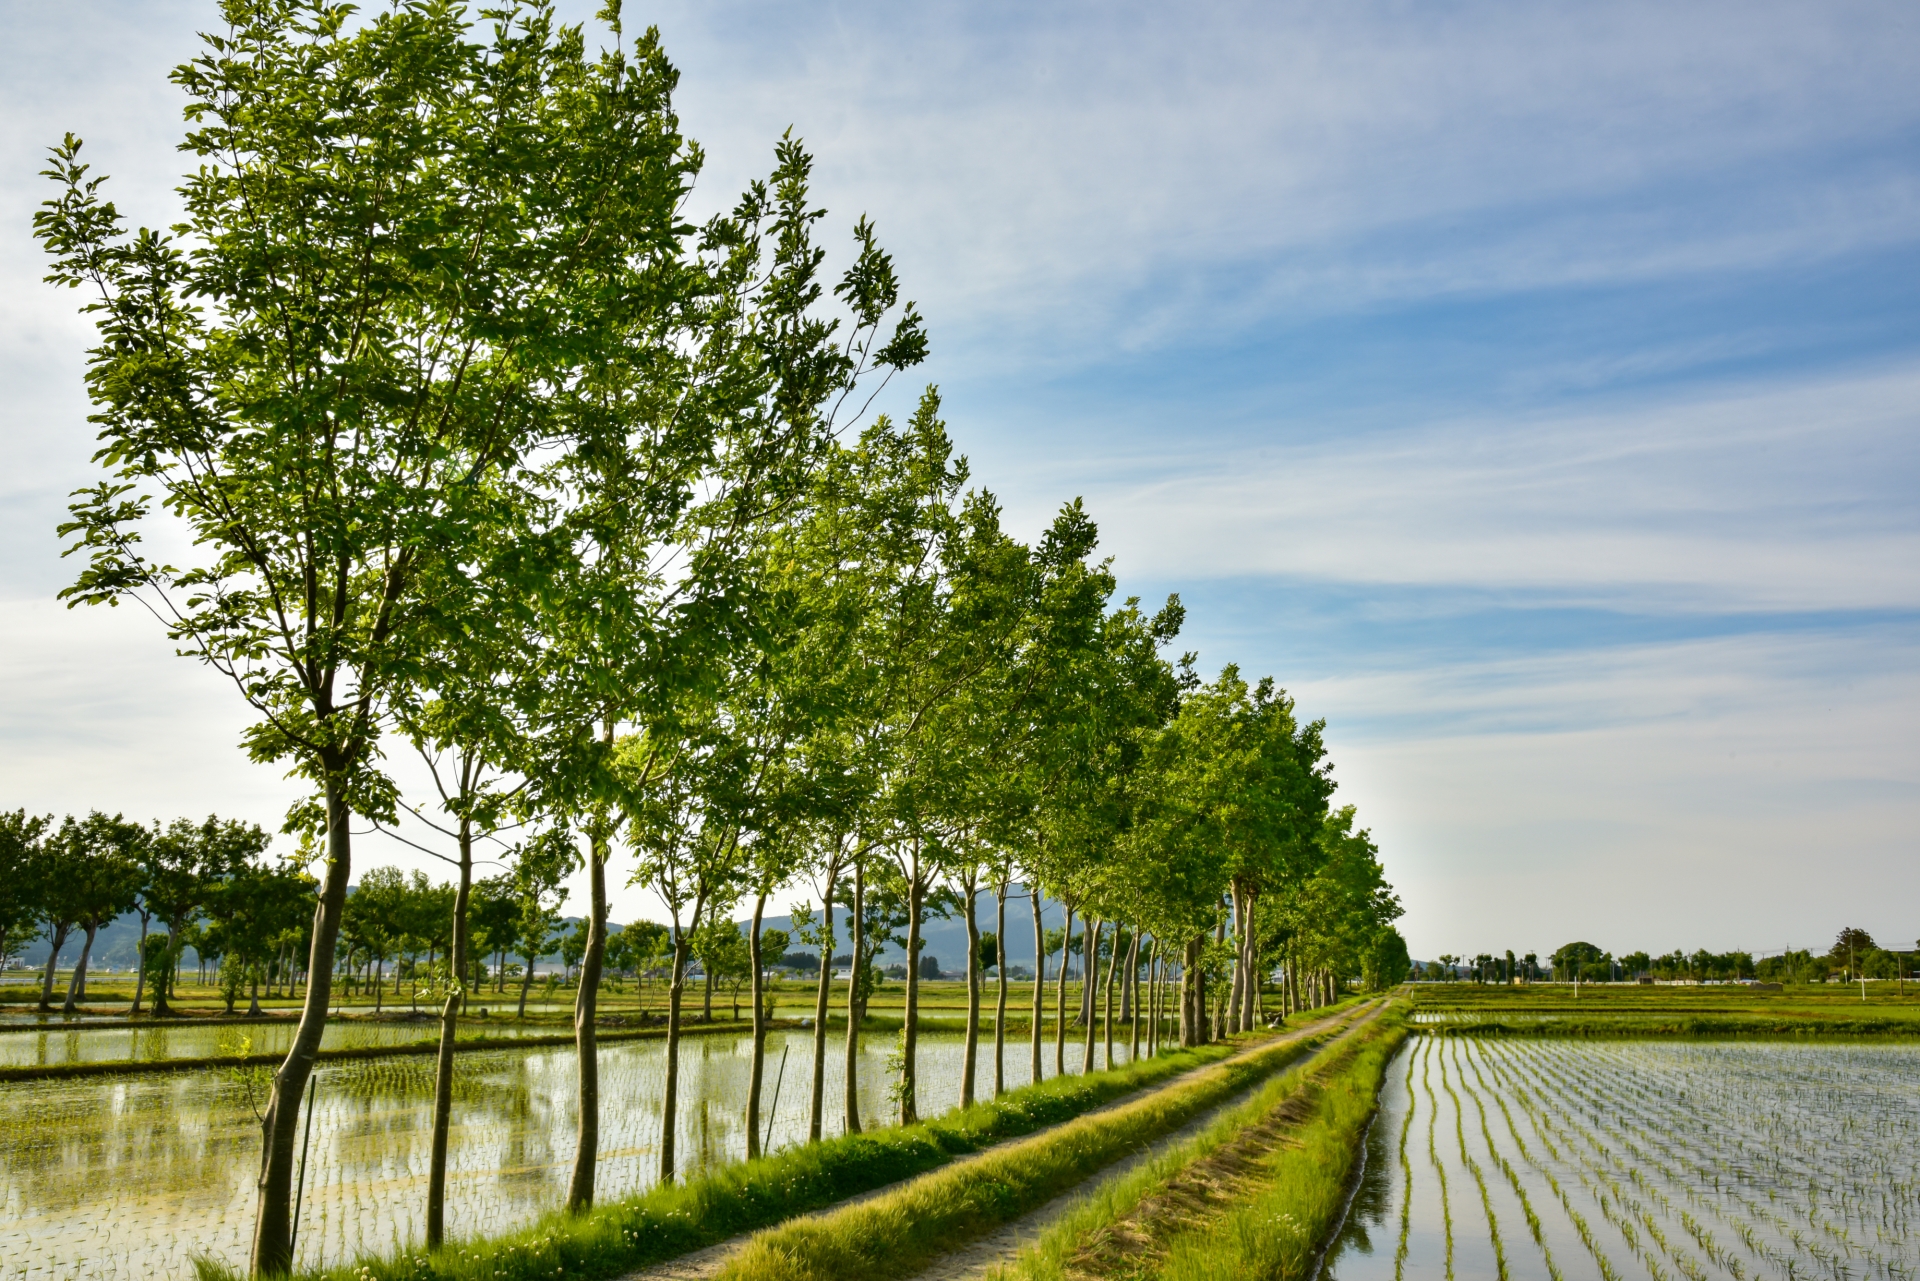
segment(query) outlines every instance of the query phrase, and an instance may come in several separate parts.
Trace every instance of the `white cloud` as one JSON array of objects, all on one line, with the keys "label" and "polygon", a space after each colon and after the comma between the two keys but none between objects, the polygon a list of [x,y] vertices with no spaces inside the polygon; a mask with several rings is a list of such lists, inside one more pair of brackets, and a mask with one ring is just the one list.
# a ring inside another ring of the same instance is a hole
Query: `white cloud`
[{"label": "white cloud", "polygon": [[1920,532],[1910,502],[1920,469],[1920,370],[1902,369],[1877,375],[1690,397],[1597,413],[1482,417],[1220,456],[1136,456],[1046,469],[1045,480],[1084,491],[1124,572],[1164,579],[1274,575],[1350,583],[1422,584],[1546,590],[1568,601],[1603,601],[1688,610],[1912,609],[1920,605]]},{"label": "white cloud", "polygon": [[1823,945],[1842,925],[1857,924],[1898,941],[1920,932],[1910,909],[1913,861],[1920,849],[1920,734],[1910,710],[1920,702],[1920,646],[1910,637],[1881,634],[1746,637],[1354,676],[1305,683],[1294,690],[1304,711],[1328,716],[1342,799],[1356,804],[1382,846],[1384,863],[1410,910],[1404,928],[1418,955],[1499,949],[1547,951],[1577,937],[1617,950]]}]

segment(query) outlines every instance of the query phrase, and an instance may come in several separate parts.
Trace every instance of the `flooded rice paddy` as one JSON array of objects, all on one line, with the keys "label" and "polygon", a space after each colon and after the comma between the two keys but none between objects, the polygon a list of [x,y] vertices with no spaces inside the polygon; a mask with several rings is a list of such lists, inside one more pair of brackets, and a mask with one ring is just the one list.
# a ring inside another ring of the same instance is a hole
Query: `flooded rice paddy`
[{"label": "flooded rice paddy", "polygon": [[[298,1022],[290,1017],[268,1021],[187,1023],[155,1026],[126,1024],[48,1023],[26,1029],[0,1028],[0,1067],[56,1066],[69,1063],[144,1062],[215,1057],[240,1053],[283,1054],[290,1048]],[[324,1049],[353,1049],[398,1046],[438,1039],[438,1019],[424,1017],[414,1020],[333,1019],[326,1025],[322,1043]],[[564,1023],[527,1024],[508,1021],[462,1020],[460,1037],[504,1038],[529,1035],[565,1035],[571,1030]]]},{"label": "flooded rice paddy", "polygon": [[[244,1263],[252,1224],[261,1135],[247,1085],[228,1070],[0,1083],[0,1278],[189,1278],[196,1254]],[[335,1262],[423,1238],[433,1058],[405,1056],[322,1065],[318,1072],[305,1202],[297,1238],[300,1263]],[[570,1047],[465,1053],[459,1060],[450,1160],[447,1223],[449,1236],[500,1232],[561,1204],[575,1148],[576,1060]],[[599,1195],[607,1199],[647,1188],[657,1172],[664,1045],[656,1040],[602,1045]],[[683,1175],[742,1156],[750,1040],[732,1034],[692,1036],[683,1041],[677,1145]],[[786,1063],[770,1133],[775,1149],[805,1140],[813,1047],[810,1032],[771,1034],[765,1088],[771,1105],[784,1050]],[[963,1045],[958,1035],[922,1035],[919,1103],[923,1116],[943,1112],[957,1103]],[[891,1117],[886,1061],[896,1048],[893,1034],[866,1037],[860,1071],[863,1120],[877,1126]],[[844,1040],[833,1036],[826,1066],[828,1134],[840,1133]],[[1028,1084],[1028,1046],[1010,1043],[1005,1060],[1009,1086]],[[991,1040],[981,1047],[977,1079],[991,1092]],[[1069,1045],[1068,1069],[1078,1070],[1079,1047]]]},{"label": "flooded rice paddy", "polygon": [[1331,1281],[1801,1281],[1911,1281],[1920,1258],[1920,1046],[1897,1045],[1829,1047],[1777,1043],[1617,1042],[1422,1037],[1411,1040],[1390,1066],[1350,1215],[1327,1261]]}]

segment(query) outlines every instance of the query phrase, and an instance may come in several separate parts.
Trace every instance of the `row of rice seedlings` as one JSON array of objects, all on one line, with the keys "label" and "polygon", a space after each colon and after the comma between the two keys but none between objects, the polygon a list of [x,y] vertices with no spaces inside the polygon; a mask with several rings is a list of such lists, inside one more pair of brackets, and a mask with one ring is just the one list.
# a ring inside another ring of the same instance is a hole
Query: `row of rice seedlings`
[{"label": "row of rice seedlings", "polygon": [[1413,1170],[1409,1155],[1409,1135],[1416,1111],[1413,1087],[1413,1074],[1416,1052],[1409,1050],[1406,1054],[1406,1073],[1404,1088],[1407,1104],[1398,1137],[1398,1160],[1402,1178],[1399,1235],[1394,1264],[1394,1281],[1403,1281],[1410,1240]]},{"label": "row of rice seedlings", "polygon": [[[1563,1142],[1575,1155],[1574,1171],[1608,1221],[1612,1222],[1634,1253],[1656,1278],[1663,1275],[1658,1258],[1663,1255],[1688,1281],[1707,1281],[1698,1260],[1674,1246],[1646,1205],[1622,1187],[1616,1174],[1626,1172],[1614,1154],[1568,1112],[1561,1112],[1570,1121],[1569,1127],[1557,1129]],[[1531,1096],[1551,1109],[1555,1102],[1536,1089]],[[1551,1116],[1535,1113],[1541,1123],[1552,1126]],[[1644,1231],[1653,1248],[1642,1246],[1640,1232]],[[1526,1107],[1527,1097],[1518,1096]]]},{"label": "row of rice seedlings", "polygon": [[[1702,1247],[1708,1258],[1739,1281],[1745,1281],[1745,1266],[1739,1258],[1721,1246],[1708,1229],[1686,1210],[1676,1207],[1667,1192],[1647,1179],[1646,1170],[1652,1167],[1667,1175],[1669,1183],[1680,1188],[1689,1202],[1715,1216],[1741,1236],[1756,1260],[1779,1264],[1781,1259],[1759,1245],[1750,1225],[1727,1214],[1723,1208],[1699,1197],[1690,1181],[1674,1179],[1670,1170],[1653,1154],[1635,1143],[1633,1136],[1639,1127],[1622,1127],[1626,1132],[1620,1140],[1622,1146],[1634,1160],[1632,1166],[1621,1166],[1634,1185],[1661,1203],[1668,1213],[1675,1216]],[[1620,1112],[1632,1113],[1632,1104],[1620,1100]],[[1649,1221],[1649,1229],[1664,1243],[1660,1230]]]},{"label": "row of rice seedlings", "polygon": [[[1809,1183],[1816,1193],[1805,1207],[1788,1205],[1775,1188],[1761,1188],[1746,1168],[1686,1146],[1679,1137],[1683,1131],[1721,1143],[1732,1119],[1764,1112],[1770,1116],[1807,1111],[1789,1090],[1775,1107],[1733,1072],[1691,1072],[1687,1090],[1668,1092],[1664,1112],[1652,1111],[1650,1090],[1632,1078],[1647,1065],[1641,1060],[1701,1053],[1698,1047],[1637,1047],[1599,1055],[1588,1045],[1576,1057],[1563,1048],[1540,1047],[1551,1071],[1587,1107],[1612,1108],[1643,1124],[1619,1127],[1636,1134],[1620,1139],[1639,1167],[1650,1164],[1652,1146],[1668,1152],[1666,1182],[1703,1214],[1690,1216],[1707,1238],[1687,1228],[1706,1254],[1732,1276],[1741,1268],[1736,1247],[1720,1239],[1702,1218],[1714,1219],[1753,1256],[1790,1274],[1799,1272],[1807,1259],[1835,1278],[1854,1275],[1852,1265],[1865,1260],[1870,1271],[1893,1279],[1912,1273],[1911,1238],[1878,1223],[1870,1233],[1859,1220],[1863,1212],[1883,1208],[1889,1219],[1905,1219],[1913,1203],[1911,1178],[1892,1191],[1863,1192],[1847,1184],[1862,1163],[1884,1169],[1889,1161],[1834,1163],[1829,1146],[1827,1183]],[[1752,1058],[1769,1053],[1765,1047],[1714,1048],[1710,1056],[1721,1063],[1734,1054]],[[1836,1218],[1819,1214],[1819,1190],[1838,1192],[1830,1201],[1852,1208]],[[1746,1217],[1764,1220],[1783,1243],[1774,1248]],[[1768,1062],[1756,1082],[1762,1090],[1784,1075]],[[1861,1051],[1823,1051],[1820,1059],[1858,1056]],[[1798,1223],[1787,1223],[1778,1211],[1791,1208]],[[1829,1144],[1847,1128],[1831,1126]],[[1895,1152],[1911,1153],[1911,1147],[1895,1144]],[[1675,1111],[1694,1124],[1676,1123]],[[1911,1051],[1903,1051],[1899,1059],[1910,1064]],[[1565,1071],[1575,1059],[1582,1071]],[[1787,1052],[1799,1059],[1807,1052],[1795,1049]],[[1803,1084],[1788,1073],[1788,1085]]]},{"label": "row of rice seedlings", "polygon": [[[1797,1226],[1788,1224],[1777,1214],[1759,1204],[1756,1196],[1737,1187],[1718,1188],[1721,1198],[1735,1202],[1784,1231],[1796,1248],[1809,1255],[1832,1272],[1857,1256],[1865,1257],[1878,1271],[1891,1276],[1903,1271],[1902,1265],[1871,1245],[1854,1240],[1845,1220],[1857,1218],[1853,1213],[1844,1213],[1839,1223],[1820,1213],[1819,1198],[1810,1196],[1802,1215],[1803,1221],[1818,1229],[1833,1245],[1828,1247],[1800,1232]],[[1883,1245],[1904,1244],[1904,1235],[1888,1233],[1875,1225],[1876,1243]],[[1843,1186],[1831,1200],[1844,1205],[1850,1202],[1864,1205],[1865,1198],[1844,1196]],[[1710,1202],[1708,1208],[1724,1219]]]},{"label": "row of rice seedlings", "polygon": [[1478,1189],[1495,1258],[1496,1271],[1499,1281],[1507,1281],[1509,1276],[1504,1247],[1492,1202],[1482,1170],[1468,1150],[1464,1127],[1464,1108],[1449,1079],[1444,1057],[1442,1063],[1442,1085],[1454,1105],[1456,1138],[1462,1161],[1474,1179]]},{"label": "row of rice seedlings", "polygon": [[[1697,1159],[1692,1162],[1694,1178],[1677,1182],[1691,1204],[1723,1219],[1727,1218],[1719,1205],[1703,1196],[1701,1190],[1711,1181],[1721,1199],[1745,1200],[1734,1186],[1721,1186],[1713,1167]],[[1800,1249],[1820,1263],[1833,1275],[1841,1275],[1836,1269],[1844,1257],[1851,1257],[1854,1252],[1844,1227],[1822,1221],[1816,1224],[1835,1240],[1837,1251],[1824,1248],[1788,1225],[1788,1231]],[[1864,1252],[1880,1271],[1887,1260],[1878,1257],[1878,1252],[1869,1249]],[[1579,1079],[1569,1081],[1570,1088],[1581,1089]],[[1810,1213],[1817,1217],[1817,1208],[1809,1206]]]},{"label": "row of rice seedlings", "polygon": [[[1585,1216],[1581,1214],[1549,1165],[1532,1156],[1504,1100],[1496,1093],[1495,1098],[1517,1147],[1528,1164],[1547,1181],[1604,1281],[1620,1281],[1620,1275],[1598,1241]],[[1560,1157],[1550,1137],[1540,1126],[1537,1118],[1528,1112],[1529,1120],[1542,1147],[1557,1161]]]},{"label": "row of rice seedlings", "polygon": [[1468,1059],[1478,1088],[1470,1088],[1468,1092],[1476,1107],[1481,1133],[1489,1154],[1504,1174],[1521,1207],[1531,1235],[1540,1250],[1551,1281],[1563,1281],[1561,1273],[1554,1260],[1551,1249],[1545,1237],[1542,1223],[1532,1205],[1531,1200],[1517,1172],[1496,1144],[1481,1095],[1485,1087],[1477,1059]]},{"label": "row of rice seedlings", "polygon": [[1445,1169],[1439,1155],[1436,1130],[1439,1111],[1437,1098],[1431,1086],[1430,1071],[1433,1056],[1433,1041],[1428,1041],[1422,1057],[1422,1085],[1430,1105],[1427,1133],[1429,1159],[1436,1173],[1441,1200],[1445,1250],[1445,1275],[1448,1281],[1454,1281],[1454,1238],[1448,1182]]}]

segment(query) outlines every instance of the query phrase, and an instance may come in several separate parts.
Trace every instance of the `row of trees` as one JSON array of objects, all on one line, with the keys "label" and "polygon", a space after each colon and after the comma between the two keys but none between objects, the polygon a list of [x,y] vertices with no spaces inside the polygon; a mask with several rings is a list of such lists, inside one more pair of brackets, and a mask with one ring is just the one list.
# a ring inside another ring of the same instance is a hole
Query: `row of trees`
[{"label": "row of trees", "polygon": [[1912,952],[1881,948],[1866,930],[1853,927],[1840,930],[1833,945],[1824,955],[1807,950],[1789,950],[1757,959],[1747,950],[1716,953],[1703,949],[1654,955],[1643,951],[1615,955],[1591,943],[1576,941],[1557,949],[1543,968],[1533,952],[1518,958],[1511,952],[1470,956],[1439,955],[1439,969],[1428,977],[1444,980],[1465,979],[1480,983],[1506,983],[1544,979],[1560,982],[1620,982],[1647,978],[1659,982],[1717,982],[1747,980],[1797,982],[1856,981],[1860,979],[1901,979],[1912,973],[1920,941]]},{"label": "row of trees", "polygon": [[[782,139],[772,173],[711,218],[689,215],[701,150],[682,136],[670,100],[676,77],[653,31],[630,43],[608,5],[609,47],[595,54],[543,4],[501,0],[476,27],[458,5],[406,0],[360,18],[325,0],[226,0],[229,29],[177,72],[192,123],[180,226],[129,233],[68,137],[51,161],[58,193],[36,218],[60,284],[86,288],[102,334],[88,373],[106,478],[76,496],[66,531],[89,561],[66,596],[76,604],[138,600],[164,620],[174,647],[223,673],[255,713],[246,749],[313,784],[287,822],[313,875],[305,1006],[267,1107],[253,1268],[285,1270],[297,1118],[343,950],[369,946],[349,904],[354,817],[413,835],[454,870],[427,1212],[428,1246],[441,1243],[456,1019],[475,972],[475,844],[497,841],[522,884],[585,883],[575,1002],[580,1137],[567,1205],[591,1205],[598,1154],[597,993],[608,964],[607,877],[617,869],[664,904],[668,1007],[660,1176],[673,1177],[682,992],[700,932],[745,911],[754,1048],[745,1133],[758,1146],[769,898],[805,884],[813,909],[797,932],[819,955],[812,1135],[820,1137],[829,965],[842,938],[854,963],[844,1126],[856,1130],[855,1039],[877,940],[894,935],[915,959],[930,909],[956,898],[968,932],[969,1043],[961,1096],[969,1102],[983,991],[976,898],[993,893],[1000,940],[1013,885],[1029,885],[1037,945],[1044,900],[1057,899],[1091,959],[1079,1009],[1091,1067],[1098,992],[1164,1003],[1184,1042],[1251,1026],[1276,961],[1291,1005],[1328,1000],[1350,976],[1392,982],[1406,967],[1376,849],[1350,809],[1334,810],[1320,724],[1301,722],[1283,691],[1228,669],[1211,683],[1167,656],[1183,611],[1123,600],[1077,500],[1030,546],[1015,539],[951,448],[932,387],[905,421],[865,416],[881,385],[926,355],[924,331],[868,221],[855,224],[848,267],[829,285],[805,150]],[[900,1119],[914,1119],[919,966],[907,966]],[[150,557],[140,533],[159,520],[179,530],[184,566]],[[404,795],[385,753],[417,752],[431,790]],[[1064,970],[1054,985],[1056,1067],[1068,1019]],[[1031,1053],[1041,1059],[1044,983],[1035,985]],[[993,1035],[1007,1024],[1003,952]]]}]

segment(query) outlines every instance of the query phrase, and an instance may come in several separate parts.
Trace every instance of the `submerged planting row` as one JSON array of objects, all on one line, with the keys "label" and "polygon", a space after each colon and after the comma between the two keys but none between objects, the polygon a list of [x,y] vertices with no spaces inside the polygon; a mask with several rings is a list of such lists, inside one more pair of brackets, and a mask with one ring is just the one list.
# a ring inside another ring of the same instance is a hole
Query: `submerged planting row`
[{"label": "submerged planting row", "polygon": [[1920,1266],[1920,1108],[1914,1103],[1920,1047],[1566,1040],[1485,1041],[1425,1036],[1409,1043],[1389,1072],[1368,1144],[1366,1175],[1328,1267],[1335,1281],[1496,1279],[1730,1281],[1910,1281]]},{"label": "submerged planting row", "polygon": [[[245,1073],[199,1072],[0,1084],[0,1279],[189,1277],[197,1254],[243,1265],[253,1220],[260,1133],[254,1110],[265,1097]],[[350,1062],[320,1068],[297,1257],[307,1267],[416,1242],[422,1237],[432,1094],[432,1059],[405,1057]],[[449,1235],[495,1234],[525,1223],[562,1203],[574,1153],[577,1075],[571,1048],[463,1054],[456,1082],[448,1202]],[[613,1198],[651,1185],[657,1172],[664,1045],[648,1040],[602,1046],[599,1184]],[[679,1149],[685,1176],[745,1154],[743,1123],[750,1045],[747,1035],[690,1037],[681,1047]],[[813,1050],[810,1032],[770,1034],[766,1086],[773,1148],[805,1141]],[[918,1099],[924,1115],[942,1112],[958,1102],[962,1043],[958,1036],[922,1035]],[[860,1073],[864,1117],[877,1126],[892,1116],[887,1065],[896,1038],[880,1032],[865,1038]],[[836,1037],[826,1061],[827,1134],[839,1133],[844,1060]],[[1010,1043],[1004,1061],[1009,1088],[1029,1083],[1029,1047]],[[990,1040],[981,1047],[979,1080],[992,1083]],[[1069,1044],[1067,1070],[1078,1071],[1080,1046]]]}]

